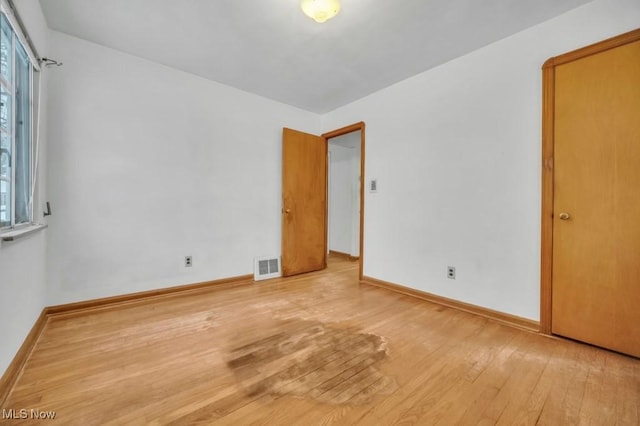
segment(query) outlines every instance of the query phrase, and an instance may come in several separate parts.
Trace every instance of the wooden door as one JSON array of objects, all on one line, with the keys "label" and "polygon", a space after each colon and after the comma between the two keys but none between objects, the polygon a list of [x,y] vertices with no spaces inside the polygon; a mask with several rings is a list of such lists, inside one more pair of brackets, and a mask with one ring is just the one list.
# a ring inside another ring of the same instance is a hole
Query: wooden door
[{"label": "wooden door", "polygon": [[552,309],[552,333],[640,357],[640,41],[636,41],[555,66],[553,218]]},{"label": "wooden door", "polygon": [[282,217],[282,270],[284,277],[326,268],[326,241],[327,179],[327,141],[322,137],[285,128],[283,132],[283,162]]}]

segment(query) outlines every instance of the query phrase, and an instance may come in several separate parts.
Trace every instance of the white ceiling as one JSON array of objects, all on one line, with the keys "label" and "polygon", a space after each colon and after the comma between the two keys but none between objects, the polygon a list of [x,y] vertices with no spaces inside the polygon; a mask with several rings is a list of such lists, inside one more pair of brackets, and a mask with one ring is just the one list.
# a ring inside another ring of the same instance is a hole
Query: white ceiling
[{"label": "white ceiling", "polygon": [[340,15],[321,25],[303,15],[298,0],[40,0],[49,28],[65,33],[310,111],[324,113],[351,102],[390,85],[577,7],[592,0],[343,0]]}]

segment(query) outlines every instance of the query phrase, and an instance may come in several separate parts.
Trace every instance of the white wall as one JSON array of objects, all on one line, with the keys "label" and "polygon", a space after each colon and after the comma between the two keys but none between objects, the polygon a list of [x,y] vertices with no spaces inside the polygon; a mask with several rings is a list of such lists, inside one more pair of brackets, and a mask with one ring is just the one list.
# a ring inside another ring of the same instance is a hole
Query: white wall
[{"label": "white wall", "polygon": [[[402,82],[323,116],[324,131],[362,120],[367,123],[366,179],[377,177],[380,191],[365,196],[365,275],[531,319],[539,320],[540,208],[541,186],[541,67],[546,59],[636,28],[640,20],[640,3],[636,0],[599,0]],[[457,280],[446,279],[447,265],[457,266]]]},{"label": "white wall", "polygon": [[[50,97],[50,196],[55,213],[49,224],[49,304],[56,304],[253,273],[253,256],[279,254],[281,235],[281,135],[283,126],[319,134],[320,116],[310,113],[53,31],[51,35],[53,54],[65,64],[52,75]],[[193,255],[194,267],[184,268],[184,255]]]},{"label": "white wall", "polygon": [[350,254],[351,250],[352,226],[352,193],[351,189],[352,171],[351,169],[354,152],[353,148],[348,148],[329,143],[329,150],[330,154],[329,175],[329,250]]},{"label": "white wall", "polygon": [[[12,242],[0,242],[0,377],[7,368],[46,304],[46,250],[47,234],[44,230]],[[15,3],[19,13],[36,48],[41,56],[48,56],[48,29],[37,0],[22,0]],[[40,133],[40,150],[39,177],[37,184],[34,217],[35,221],[42,222],[42,203],[47,200],[46,185],[46,174],[47,120],[46,111],[42,110],[41,114]],[[47,69],[44,69],[42,75],[42,101],[46,103],[47,91]]]}]

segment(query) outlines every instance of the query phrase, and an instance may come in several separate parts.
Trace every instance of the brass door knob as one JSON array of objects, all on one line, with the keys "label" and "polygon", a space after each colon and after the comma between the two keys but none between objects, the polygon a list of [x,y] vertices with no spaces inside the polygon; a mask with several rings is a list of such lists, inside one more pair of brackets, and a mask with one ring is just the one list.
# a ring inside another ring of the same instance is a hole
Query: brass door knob
[{"label": "brass door knob", "polygon": [[570,215],[567,213],[564,212],[559,214],[559,219],[562,220],[568,220],[570,219]]},{"label": "brass door knob", "polygon": [[285,214],[289,214],[290,213],[290,209],[283,209],[283,210]]}]

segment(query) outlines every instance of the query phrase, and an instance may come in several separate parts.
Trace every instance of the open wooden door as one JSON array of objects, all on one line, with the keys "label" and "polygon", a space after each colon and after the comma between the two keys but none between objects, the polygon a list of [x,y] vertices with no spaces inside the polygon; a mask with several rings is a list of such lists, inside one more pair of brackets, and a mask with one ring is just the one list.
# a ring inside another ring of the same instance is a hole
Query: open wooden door
[{"label": "open wooden door", "polygon": [[283,132],[282,207],[282,267],[283,277],[324,269],[326,265],[326,256],[327,252],[326,241],[327,230],[326,225],[327,193],[327,144],[323,137],[284,128]]}]

